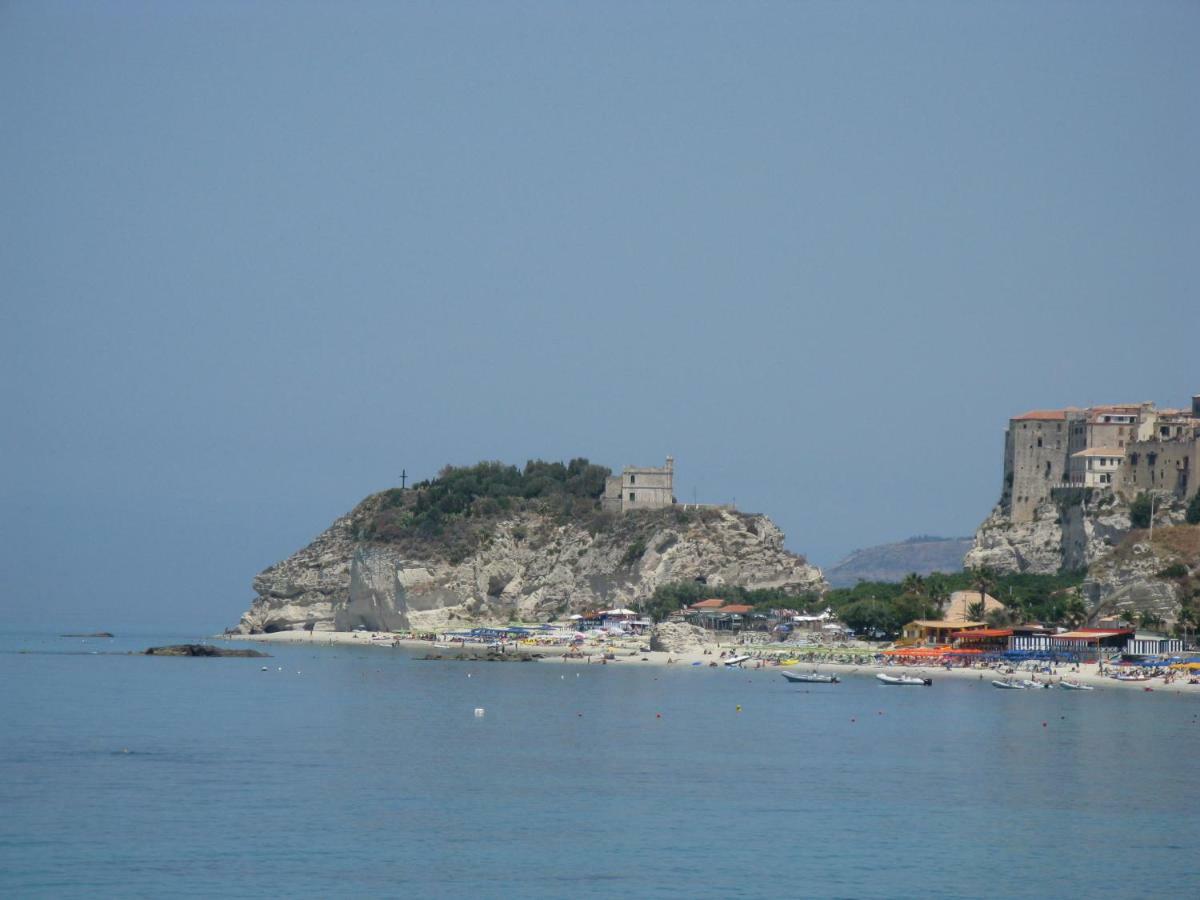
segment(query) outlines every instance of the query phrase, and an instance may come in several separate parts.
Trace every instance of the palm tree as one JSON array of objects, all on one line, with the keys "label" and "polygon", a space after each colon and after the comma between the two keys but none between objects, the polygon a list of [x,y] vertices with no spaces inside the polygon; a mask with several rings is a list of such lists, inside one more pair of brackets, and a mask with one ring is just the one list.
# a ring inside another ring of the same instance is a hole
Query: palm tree
[{"label": "palm tree", "polygon": [[941,573],[935,572],[925,579],[924,584],[929,601],[938,609],[940,615],[950,597],[950,593],[944,577]]},{"label": "palm tree", "polygon": [[1086,621],[1087,613],[1087,608],[1082,598],[1077,593],[1069,597],[1064,606],[1064,617],[1066,622],[1072,627],[1077,627]]},{"label": "palm tree", "polygon": [[[996,581],[996,576],[993,570],[985,566],[971,568],[967,573],[972,585],[979,594],[978,606],[980,611],[980,618],[986,611],[986,599],[988,592],[995,589]],[[968,612],[975,606],[974,602],[968,608]]]},{"label": "palm tree", "polygon": [[916,571],[906,575],[901,584],[901,587],[904,592],[916,596],[925,596],[926,582]]}]

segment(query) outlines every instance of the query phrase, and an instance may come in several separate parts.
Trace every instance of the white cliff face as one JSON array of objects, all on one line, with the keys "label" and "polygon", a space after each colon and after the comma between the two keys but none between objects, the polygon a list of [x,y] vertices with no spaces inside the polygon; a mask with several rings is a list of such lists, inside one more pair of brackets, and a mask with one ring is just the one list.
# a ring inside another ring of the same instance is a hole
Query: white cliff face
[{"label": "white cliff face", "polygon": [[659,584],[703,578],[711,585],[734,584],[757,588],[777,588],[790,593],[821,592],[827,588],[820,570],[783,548],[783,534],[767,517],[712,510],[702,515],[677,515],[666,510],[628,515],[615,528],[592,533],[585,528],[526,513],[497,523],[487,544],[457,563],[433,556],[417,560],[388,544],[357,542],[352,515],[340,518],[309,546],[258,575],[252,582],[257,595],[237,629],[242,634],[297,629],[312,623],[316,630],[347,630],[352,628],[437,630],[473,621],[544,620],[590,609],[637,605],[650,598]]},{"label": "white cliff face", "polygon": [[[1181,595],[1178,585],[1158,575],[1172,562],[1181,562],[1179,558],[1159,553],[1145,541],[1134,543],[1106,556],[1091,567],[1082,589],[1089,606],[1089,619],[1094,620],[1102,616],[1120,616],[1129,618],[1141,613],[1151,613],[1167,623],[1173,623],[1179,614]],[[1195,567],[1200,561],[1192,560]]]},{"label": "white cliff face", "polygon": [[1014,523],[999,505],[977,530],[974,545],[964,558],[964,567],[987,567],[999,573],[1055,574],[1062,568],[1062,547],[1063,531],[1058,509],[1051,501],[1044,501],[1035,511],[1035,519],[1031,522]]},{"label": "white cliff face", "polygon": [[[1013,522],[1002,506],[997,506],[976,532],[974,545],[963,560],[966,567],[987,566],[1000,573],[1054,574],[1062,570],[1084,570],[1107,557],[1131,532],[1129,505],[1110,492],[1092,493],[1085,509],[1079,495],[1060,503],[1052,499],[1043,500],[1036,508],[1032,522]],[[1183,523],[1184,509],[1182,503],[1162,497],[1160,507],[1156,509],[1155,520],[1157,527]]]}]

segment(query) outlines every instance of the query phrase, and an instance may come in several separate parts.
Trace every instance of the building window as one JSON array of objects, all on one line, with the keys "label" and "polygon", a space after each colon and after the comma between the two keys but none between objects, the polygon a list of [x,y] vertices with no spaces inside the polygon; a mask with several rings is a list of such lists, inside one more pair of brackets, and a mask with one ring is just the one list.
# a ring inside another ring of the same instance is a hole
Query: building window
[{"label": "building window", "polygon": [[635,500],[635,494],[634,492],[630,492],[628,498],[630,502],[634,502]]},{"label": "building window", "polygon": [[629,483],[632,485],[636,483],[636,476],[632,474],[629,477]]},{"label": "building window", "polygon": [[1037,445],[1039,448],[1043,446],[1043,441],[1041,437],[1038,437],[1037,441]]}]

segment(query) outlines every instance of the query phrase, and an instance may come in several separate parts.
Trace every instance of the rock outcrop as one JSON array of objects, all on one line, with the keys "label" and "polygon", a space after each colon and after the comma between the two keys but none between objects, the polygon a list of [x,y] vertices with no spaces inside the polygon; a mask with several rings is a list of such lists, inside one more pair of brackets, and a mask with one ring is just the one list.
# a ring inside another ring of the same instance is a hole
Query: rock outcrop
[{"label": "rock outcrop", "polygon": [[[1130,507],[1112,492],[1090,492],[1085,504],[1082,490],[1067,490],[1043,501],[1035,508],[1032,522],[1014,522],[1004,506],[999,504],[976,532],[974,544],[963,561],[966,567],[986,566],[1000,573],[1053,574],[1063,570],[1083,571],[1104,558],[1131,533]],[[1165,497],[1156,511],[1155,522],[1162,527],[1183,522],[1184,506]]]},{"label": "rock outcrop", "polygon": [[998,506],[977,530],[973,547],[966,553],[964,567],[986,567],[1000,573],[1054,574],[1063,567],[1063,528],[1059,511],[1052,501],[1048,500],[1036,508],[1034,521],[1014,523],[1006,510]]},{"label": "rock outcrop", "polygon": [[1157,528],[1152,543],[1145,531],[1136,532],[1090,567],[1082,588],[1083,595],[1089,605],[1089,621],[1111,616],[1130,619],[1147,614],[1167,624],[1177,621],[1185,595],[1192,596],[1200,586],[1200,526],[1182,526]]},{"label": "rock outcrop", "polygon": [[637,605],[651,596],[659,584],[700,579],[711,585],[735,584],[755,588],[776,588],[788,593],[823,592],[827,587],[820,570],[783,548],[783,533],[767,517],[720,509],[687,510],[671,508],[620,515],[601,528],[524,511],[496,521],[474,551],[457,560],[435,551],[421,552],[408,545],[364,540],[361,511],[369,501],[336,521],[310,545],[258,575],[252,583],[257,596],[235,630],[241,634],[312,628],[316,630],[399,629],[437,630],[473,621],[545,620],[590,609]]},{"label": "rock outcrop", "polygon": [[218,657],[241,658],[269,658],[269,654],[251,649],[233,649],[221,648],[203,644],[183,644],[155,647],[151,647],[144,651],[144,655],[187,657]]}]

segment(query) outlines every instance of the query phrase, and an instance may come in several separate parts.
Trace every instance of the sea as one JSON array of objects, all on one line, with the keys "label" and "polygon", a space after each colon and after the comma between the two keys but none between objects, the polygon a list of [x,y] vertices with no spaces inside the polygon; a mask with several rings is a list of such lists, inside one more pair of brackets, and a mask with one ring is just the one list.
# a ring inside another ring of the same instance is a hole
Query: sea
[{"label": "sea", "polygon": [[880,898],[1200,896],[1200,698],[1162,690],[999,692],[986,683],[936,677],[931,687],[890,687],[853,675],[836,685],[790,685],[776,671],[665,667],[625,660],[611,665],[426,661],[396,648],[266,645],[271,659],[162,658],[139,655],[146,646],[197,640],[200,635],[130,635],[109,639],[0,634],[0,897],[447,897]]}]

